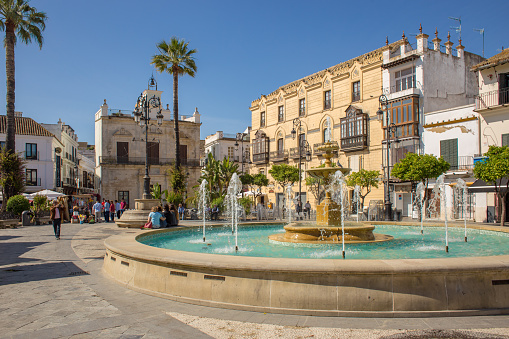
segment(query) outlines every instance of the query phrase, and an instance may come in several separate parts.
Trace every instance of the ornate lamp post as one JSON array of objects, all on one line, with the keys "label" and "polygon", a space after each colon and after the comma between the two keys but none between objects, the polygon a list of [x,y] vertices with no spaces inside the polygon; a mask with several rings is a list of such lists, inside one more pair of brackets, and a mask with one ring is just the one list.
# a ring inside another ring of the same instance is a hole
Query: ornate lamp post
[{"label": "ornate lamp post", "polygon": [[241,165],[241,171],[243,175],[244,173],[244,149],[243,145],[245,136],[247,136],[247,134],[245,133],[237,133],[236,136],[236,143],[233,145],[235,146],[235,150],[238,151],[239,143],[240,140],[241,144],[241,158],[242,156]]},{"label": "ornate lamp post", "polygon": [[[298,146],[299,150],[299,160],[298,164],[299,178],[299,200],[302,206],[301,187],[301,172],[302,152],[304,149],[306,157],[306,161],[311,161],[311,150],[309,144],[306,140],[301,140],[299,136]],[[293,140],[294,139],[295,139],[297,135],[297,131],[300,131],[301,127],[301,121],[298,117],[293,120],[293,128],[291,132]]]},{"label": "ornate lamp post", "polygon": [[387,146],[386,157],[386,164],[385,171],[386,179],[384,187],[384,191],[385,218],[386,221],[392,220],[392,203],[390,197],[389,187],[390,173],[390,154],[391,134],[397,132],[397,127],[393,123],[391,124],[389,123],[390,119],[390,113],[388,107],[388,99],[383,93],[379,98],[379,102],[380,106],[377,112],[378,119],[383,122],[384,118],[384,113],[385,111],[386,142]]},{"label": "ornate lamp post", "polygon": [[[140,124],[139,125],[145,128],[145,169],[144,184],[143,199],[150,199],[151,196],[150,191],[149,162],[148,137],[148,127],[150,123],[150,112],[153,108],[158,110],[156,116],[157,124],[161,126],[163,118],[160,98],[155,96],[149,97],[148,93],[142,94],[138,98],[133,114],[135,122]],[[149,80],[149,87],[154,86],[155,84],[155,80],[152,76]]]}]

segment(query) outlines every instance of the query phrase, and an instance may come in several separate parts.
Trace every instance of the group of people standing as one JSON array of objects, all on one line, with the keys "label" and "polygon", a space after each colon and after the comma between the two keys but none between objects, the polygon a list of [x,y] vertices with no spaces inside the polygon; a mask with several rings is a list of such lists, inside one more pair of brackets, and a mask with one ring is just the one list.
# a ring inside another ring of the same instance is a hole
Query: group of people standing
[{"label": "group of people standing", "polygon": [[179,212],[174,204],[165,204],[164,207],[158,206],[154,206],[149,214],[147,222],[142,228],[154,228],[154,229],[163,227],[167,227],[178,226]]},{"label": "group of people standing", "polygon": [[102,213],[104,214],[104,218],[105,222],[110,222],[110,219],[113,223],[116,216],[119,219],[125,210],[126,206],[124,199],[123,198],[120,202],[116,200],[115,201],[107,200],[103,199],[102,203],[98,201],[94,204],[92,208],[94,213],[96,222],[100,222]]}]

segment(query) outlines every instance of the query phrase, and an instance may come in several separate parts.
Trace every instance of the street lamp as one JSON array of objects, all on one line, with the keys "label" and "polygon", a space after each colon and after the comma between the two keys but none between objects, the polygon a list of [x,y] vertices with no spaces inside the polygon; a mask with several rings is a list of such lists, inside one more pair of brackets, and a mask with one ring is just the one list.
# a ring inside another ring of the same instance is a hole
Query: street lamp
[{"label": "street lamp", "polygon": [[241,171],[243,175],[244,173],[244,146],[243,148],[244,138],[248,135],[245,133],[237,133],[236,136],[236,141],[234,145],[235,146],[235,150],[238,151],[239,143],[240,140],[241,144],[241,158],[242,156],[241,165]]},{"label": "street lamp", "polygon": [[[299,178],[299,200],[302,207],[301,186],[301,171],[302,153],[303,149],[305,150],[306,160],[306,161],[310,161],[311,159],[311,152],[309,144],[307,140],[303,140],[299,137],[298,145],[299,151],[299,160],[298,164]],[[292,138],[294,141],[297,135],[297,131],[300,131],[301,127],[301,121],[298,117],[293,120],[293,128],[291,132]]]},{"label": "street lamp", "polygon": [[386,139],[387,148],[386,157],[386,181],[384,186],[385,196],[384,200],[385,210],[385,220],[387,221],[392,220],[392,203],[390,197],[389,187],[390,173],[390,154],[391,134],[396,133],[397,129],[395,123],[389,124],[390,119],[388,105],[388,99],[383,93],[379,98],[379,102],[380,106],[377,112],[377,114],[379,121],[383,122],[384,118],[384,110],[385,112],[385,117]]},{"label": "street lamp", "polygon": [[[148,136],[148,128],[150,120],[150,111],[153,109],[158,109],[156,116],[157,124],[161,126],[163,118],[160,98],[155,96],[149,97],[148,93],[142,94],[138,98],[133,115],[134,113],[134,121],[140,125],[140,126],[145,128],[145,169],[144,184],[143,199],[150,199],[150,188],[149,165]],[[149,80],[149,87],[155,85],[155,80],[152,76]]]}]

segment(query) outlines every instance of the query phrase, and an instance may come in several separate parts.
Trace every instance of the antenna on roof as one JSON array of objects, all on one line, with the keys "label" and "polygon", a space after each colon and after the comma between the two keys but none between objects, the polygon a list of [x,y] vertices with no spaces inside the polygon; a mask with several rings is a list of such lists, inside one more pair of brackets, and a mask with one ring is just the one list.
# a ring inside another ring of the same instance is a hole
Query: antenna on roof
[{"label": "antenna on roof", "polygon": [[479,29],[475,28],[473,30],[478,32],[482,35],[483,43],[482,55],[484,59],[484,32],[485,32],[484,28]]},{"label": "antenna on roof", "polygon": [[461,41],[461,33],[462,29],[461,24],[461,17],[458,18],[454,17],[449,17],[449,19],[454,20],[459,22],[459,27],[454,27],[452,26],[449,28],[454,29],[455,29],[456,33],[459,33],[459,38]]}]

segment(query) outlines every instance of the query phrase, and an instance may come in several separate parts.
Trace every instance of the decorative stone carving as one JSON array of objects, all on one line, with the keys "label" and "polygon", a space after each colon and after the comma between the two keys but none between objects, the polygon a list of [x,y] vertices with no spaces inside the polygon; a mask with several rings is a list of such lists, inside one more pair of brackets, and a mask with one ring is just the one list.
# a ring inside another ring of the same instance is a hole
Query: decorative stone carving
[{"label": "decorative stone carving", "polygon": [[134,135],[124,128],[121,128],[112,135],[117,136],[124,136],[131,137]]}]

